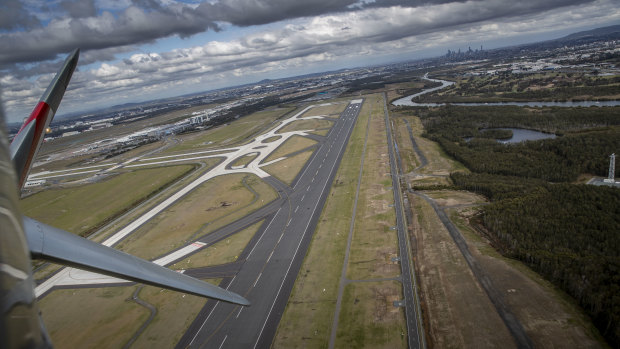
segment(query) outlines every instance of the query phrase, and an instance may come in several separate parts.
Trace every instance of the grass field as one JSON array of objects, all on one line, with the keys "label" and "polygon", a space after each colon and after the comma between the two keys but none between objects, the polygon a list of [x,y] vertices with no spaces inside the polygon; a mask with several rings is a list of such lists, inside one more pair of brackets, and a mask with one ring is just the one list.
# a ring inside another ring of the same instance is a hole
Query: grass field
[{"label": "grass field", "polygon": [[396,231],[391,229],[396,223],[395,211],[391,206],[394,202],[391,184],[389,157],[383,109],[383,104],[370,101],[372,108],[372,115],[365,159],[354,231],[347,276],[351,280],[361,279],[394,277],[400,274],[400,265],[391,261],[391,257],[396,257],[398,253],[398,243]]},{"label": "grass field", "polygon": [[[216,229],[241,217],[271,201],[276,197],[276,192],[271,187],[254,175],[242,174],[233,174],[224,176],[218,176],[204,183],[195,190],[139,228],[119,244],[118,248],[136,256],[147,259],[152,259],[185,244],[189,241]],[[258,194],[258,198],[245,186],[243,180],[247,177],[246,184],[254,189]]]},{"label": "grass field", "polygon": [[205,298],[159,288],[160,287],[146,286],[139,292],[139,297],[143,300],[153,305],[158,310],[153,320],[132,346],[132,348],[172,348],[180,339],[191,323],[207,301]]},{"label": "grass field", "polygon": [[56,290],[39,301],[44,323],[56,348],[120,348],[131,338],[134,333],[148,317],[150,311],[135,303],[127,300],[131,298],[137,286],[122,287],[94,288]]},{"label": "grass field", "polygon": [[175,166],[136,170],[117,175],[97,183],[62,189],[50,189],[25,198],[20,201],[20,206],[23,213],[28,216],[43,222],[79,235],[85,235],[111,219],[121,214],[138,203],[143,201],[151,195],[179,179],[193,169],[194,165]]},{"label": "grass field", "polygon": [[296,135],[291,137],[283,143],[263,161],[268,162],[309,147],[317,144],[317,141],[311,139],[306,137]]},{"label": "grass field", "polygon": [[186,259],[178,262],[169,268],[173,269],[187,269],[229,263],[236,261],[243,250],[257,231],[264,221],[260,221],[240,231],[228,238],[205,248],[199,252],[194,254]]},{"label": "grass field", "polygon": [[241,166],[245,167],[248,164],[254,159],[258,156],[258,153],[254,153],[252,154],[248,154],[243,156],[236,159],[231,163],[231,167],[237,167]]},{"label": "grass field", "polygon": [[333,122],[328,120],[320,119],[310,119],[308,120],[301,120],[292,122],[277,131],[277,133],[282,133],[287,132],[309,130],[313,130],[325,128],[330,128],[333,126]]},{"label": "grass field", "polygon": [[393,302],[402,299],[402,285],[397,281],[349,283],[345,288],[335,346],[337,348],[407,348],[406,326],[403,320],[403,312],[401,308],[393,306]]},{"label": "grass field", "polygon": [[293,181],[297,175],[309,159],[313,152],[314,151],[308,151],[302,152],[295,155],[279,161],[270,165],[262,167],[263,170],[273,175],[285,183],[291,185]]},{"label": "grass field", "polygon": [[324,116],[322,115],[333,117],[338,117],[344,110],[348,105],[348,103],[336,103],[338,104],[333,104],[325,106],[320,106],[314,107],[305,112],[301,117],[316,116]]}]

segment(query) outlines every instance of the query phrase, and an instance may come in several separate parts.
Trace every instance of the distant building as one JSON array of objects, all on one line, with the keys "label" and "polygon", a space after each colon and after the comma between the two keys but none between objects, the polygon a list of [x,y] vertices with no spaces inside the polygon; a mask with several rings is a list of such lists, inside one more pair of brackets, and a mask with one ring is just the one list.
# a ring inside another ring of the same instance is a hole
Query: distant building
[{"label": "distant building", "polygon": [[200,115],[196,116],[192,116],[190,119],[190,124],[193,125],[199,125],[203,124],[204,120],[204,119],[203,115]]},{"label": "distant building", "polygon": [[43,180],[38,180],[26,181],[26,183],[24,185],[25,188],[33,187],[43,185],[46,181],[42,179]]},{"label": "distant building", "polygon": [[77,131],[71,131],[63,133],[61,137],[65,137],[79,134],[81,132]]}]

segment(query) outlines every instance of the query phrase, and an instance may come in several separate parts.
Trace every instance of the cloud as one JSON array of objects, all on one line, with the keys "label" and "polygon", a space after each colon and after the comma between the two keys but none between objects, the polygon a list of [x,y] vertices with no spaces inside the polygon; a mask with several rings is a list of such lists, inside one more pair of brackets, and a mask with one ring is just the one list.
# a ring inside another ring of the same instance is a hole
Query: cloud
[{"label": "cloud", "polygon": [[42,26],[41,25],[38,19],[34,16],[28,13],[28,12],[23,6],[20,0],[3,0],[0,4],[0,30],[23,29],[29,29]]},{"label": "cloud", "polygon": [[60,6],[66,11],[67,11],[72,18],[80,18],[91,17],[95,16],[96,12],[94,0],[65,0],[60,2]]},{"label": "cloud", "polygon": [[[494,0],[455,2],[446,3],[441,1],[415,7],[400,6],[382,7],[376,5],[379,1],[368,4],[356,2],[357,9],[310,17],[265,28],[236,39],[227,41],[212,41],[202,45],[156,53],[137,53],[119,61],[112,61],[117,53],[130,51],[136,47],[130,44],[97,50],[97,42],[81,55],[80,66],[105,58],[111,61],[89,70],[81,69],[75,73],[63,105],[65,110],[132,101],[138,96],[144,99],[175,95],[251,81],[258,74],[290,74],[295,71],[306,72],[313,67],[317,70],[327,62],[340,62],[347,63],[364,61],[364,57],[411,54],[421,50],[470,41],[480,41],[568,28],[575,25],[591,25],[620,19],[615,0],[597,0],[581,6],[563,7],[566,1],[537,2],[529,0],[520,1]],[[88,40],[88,31],[106,32],[110,35],[127,32],[138,37],[143,37],[138,28],[150,27],[145,21],[160,17],[159,24],[179,14],[191,19],[195,14],[183,14],[184,9],[167,7],[165,11],[159,10],[151,2],[140,1],[116,15],[102,13],[96,18],[82,18],[77,20],[83,27],[66,40]],[[60,63],[46,63],[8,72],[0,81],[4,85],[3,98],[9,115],[31,108],[43,91]],[[47,28],[71,28],[73,19],[62,19],[49,24]],[[34,81],[30,81],[35,73],[45,73]],[[130,43],[134,41],[125,38],[119,42]],[[164,25],[168,31],[174,26]]]},{"label": "cloud", "polygon": [[[0,67],[16,63],[35,62],[54,59],[61,53],[66,53],[79,46],[83,51],[106,49],[118,46],[135,45],[153,42],[159,39],[175,35],[186,37],[209,30],[220,30],[218,23],[228,23],[238,26],[259,25],[297,18],[332,14],[336,16],[348,13],[364,13],[371,9],[406,9],[408,13],[425,16],[419,20],[428,22],[422,30],[431,30],[448,26],[470,23],[496,18],[533,14],[561,7],[592,2],[594,0],[480,0],[460,1],[438,0],[409,1],[401,0],[377,0],[372,2],[352,0],[309,0],[301,1],[279,0],[252,0],[204,1],[196,6],[172,1],[166,6],[156,0],[132,0],[134,4],[118,12],[102,11],[94,17],[94,1],[64,0],[59,4],[69,12],[69,17],[52,19],[45,27],[32,26],[26,19],[16,22],[29,30],[0,33],[0,47],[11,47],[11,50],[0,50]],[[23,9],[17,0],[7,0],[7,6],[14,6],[10,13],[23,13]],[[381,19],[398,28],[397,20],[409,23],[409,19],[398,16]],[[428,8],[441,9],[442,13],[429,13]],[[0,21],[5,26],[16,26],[10,21]],[[349,23],[343,23],[342,28],[350,27]],[[376,22],[372,25],[384,25]],[[410,31],[405,35],[413,35]]]}]

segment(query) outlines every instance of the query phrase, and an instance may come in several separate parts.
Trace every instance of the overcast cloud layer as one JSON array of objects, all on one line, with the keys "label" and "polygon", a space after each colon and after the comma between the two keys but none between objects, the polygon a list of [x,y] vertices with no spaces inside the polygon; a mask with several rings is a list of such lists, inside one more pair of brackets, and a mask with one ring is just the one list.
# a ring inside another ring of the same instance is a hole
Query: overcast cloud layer
[{"label": "overcast cloud layer", "polygon": [[[76,47],[82,48],[80,66],[91,64],[88,69],[80,69],[75,75],[62,107],[69,110],[128,102],[127,96],[148,98],[187,93],[197,90],[251,81],[253,76],[312,67],[318,70],[329,63],[382,55],[415,52],[456,43],[491,40],[525,34],[534,34],[580,26],[620,22],[619,0],[529,0],[415,1],[393,0],[362,1],[346,0],[236,0],[187,4],[170,0],[97,1],[65,0],[46,3],[46,7],[34,7],[28,1],[4,0],[0,5],[0,47],[11,48],[0,51],[0,83],[3,87],[4,106],[11,121],[28,114],[58,67],[62,55]],[[220,30],[231,31],[251,25],[251,32],[237,39],[208,41],[201,45],[158,52],[144,52],[140,46],[148,43],[157,48],[158,40],[173,36],[182,38],[210,31],[217,40]]]}]

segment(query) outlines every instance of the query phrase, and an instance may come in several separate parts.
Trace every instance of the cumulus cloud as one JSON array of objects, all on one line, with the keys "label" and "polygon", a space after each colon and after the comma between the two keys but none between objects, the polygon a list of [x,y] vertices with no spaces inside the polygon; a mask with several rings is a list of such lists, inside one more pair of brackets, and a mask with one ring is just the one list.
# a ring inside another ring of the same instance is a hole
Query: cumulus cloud
[{"label": "cumulus cloud", "polygon": [[20,0],[3,0],[0,4],[0,30],[25,29],[29,29],[39,27],[40,23],[38,19],[27,11]]},{"label": "cumulus cloud", "polygon": [[[199,46],[156,53],[136,53],[122,60],[102,64],[98,68],[76,71],[63,105],[70,110],[71,106],[84,108],[89,105],[123,102],[123,98],[142,96],[146,99],[161,96],[162,91],[176,95],[202,89],[226,86],[262,73],[317,67],[330,61],[348,61],[364,56],[405,53],[471,40],[477,41],[566,28],[577,23],[588,25],[620,19],[615,0],[596,0],[581,6],[564,7],[571,1],[487,0],[447,2],[443,0],[418,2],[416,6],[386,6],[397,4],[395,0],[378,0],[374,2],[336,2],[338,11],[263,29],[230,41],[212,41]],[[104,12],[95,17],[52,20],[45,31],[32,30],[23,34],[38,32],[40,42],[63,43],[63,50],[69,50],[74,41],[84,42],[81,66],[104,57],[111,61],[117,53],[131,51],[138,40],[154,40],[165,33],[190,32],[200,7],[166,6],[147,0],[134,0],[133,5],[115,14]],[[4,86],[3,99],[11,114],[34,105],[59,64],[46,63],[10,71],[0,82]],[[238,6],[259,6],[267,1],[236,0],[228,3]],[[0,52],[0,58],[13,63],[20,60],[7,56],[16,53]],[[279,17],[298,16],[294,10],[283,8]],[[177,16],[189,19],[183,28],[175,28]],[[242,16],[235,19],[228,17],[229,21],[245,26]],[[43,74],[34,81],[25,78],[36,73]],[[5,45],[6,36],[0,34],[0,45]],[[205,21],[215,29],[217,23],[209,19]],[[21,55],[34,55],[26,50]]]},{"label": "cumulus cloud", "polygon": [[[0,65],[24,62],[34,62],[53,59],[60,53],[68,52],[77,47],[87,50],[105,49],[118,46],[143,44],[174,35],[185,37],[208,30],[219,30],[217,23],[225,22],[238,26],[249,26],[276,22],[289,19],[327,14],[357,13],[366,9],[380,9],[385,8],[415,10],[420,9],[421,16],[428,14],[427,8],[441,9],[442,13],[432,13],[430,17],[423,18],[427,23],[423,30],[428,30],[501,17],[531,14],[576,4],[592,2],[594,0],[471,0],[467,1],[431,0],[412,1],[398,0],[380,0],[369,2],[353,0],[309,0],[301,1],[279,0],[252,0],[204,1],[196,6],[178,2],[170,2],[165,6],[157,0],[132,0],[133,4],[118,12],[103,11],[94,17],[94,1],[63,0],[60,5],[70,13],[69,17],[53,19],[45,26],[22,31],[0,33],[0,47],[12,47],[0,52]],[[17,0],[6,0],[8,5],[15,7],[10,13],[22,13],[23,9]],[[380,19],[388,21],[403,20],[405,24],[410,21],[399,16]],[[1,21],[6,26],[16,26],[10,21]],[[24,19],[17,23],[29,23]],[[346,22],[341,28],[348,28]]]},{"label": "cumulus cloud", "polygon": [[76,18],[92,17],[95,16],[96,12],[94,0],[65,0],[60,2],[60,6],[66,11],[68,12],[71,17]]}]

